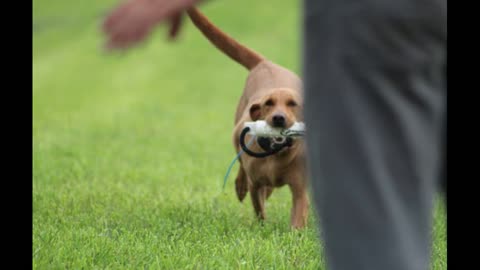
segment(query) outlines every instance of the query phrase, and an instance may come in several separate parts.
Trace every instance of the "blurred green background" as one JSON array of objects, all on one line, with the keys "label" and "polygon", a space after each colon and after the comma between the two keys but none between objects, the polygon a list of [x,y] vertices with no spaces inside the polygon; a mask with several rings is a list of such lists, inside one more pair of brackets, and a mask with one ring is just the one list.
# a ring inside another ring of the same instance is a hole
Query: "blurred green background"
[{"label": "blurred green background", "polygon": [[[237,201],[234,192],[235,165],[224,193],[221,189],[225,172],[235,154],[231,140],[234,112],[248,72],[214,48],[193,26],[187,17],[178,42],[166,42],[164,28],[160,28],[142,45],[125,53],[106,54],[102,49],[103,38],[99,29],[103,16],[117,1],[81,1],[33,0],[33,267],[37,269],[324,269],[324,263],[313,214],[306,230],[295,232],[288,229],[291,202],[288,188],[277,189],[267,203],[267,220],[262,227],[256,221],[248,198],[242,204]],[[209,1],[200,8],[215,24],[245,45],[258,51],[273,61],[298,73],[300,69],[300,1],[247,1]],[[433,269],[446,269],[445,216],[443,205],[439,203],[435,215]]]}]

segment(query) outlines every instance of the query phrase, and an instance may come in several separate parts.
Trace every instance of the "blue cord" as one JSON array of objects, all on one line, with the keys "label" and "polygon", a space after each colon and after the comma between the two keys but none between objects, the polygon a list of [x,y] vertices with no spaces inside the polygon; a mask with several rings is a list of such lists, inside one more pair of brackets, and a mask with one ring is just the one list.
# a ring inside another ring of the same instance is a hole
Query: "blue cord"
[{"label": "blue cord", "polygon": [[[236,161],[241,155],[244,151],[242,150],[241,149],[230,165],[224,178],[223,189],[224,191],[227,180],[232,168]],[[247,148],[253,142],[256,136],[252,136],[252,137],[248,143],[247,144]]]}]

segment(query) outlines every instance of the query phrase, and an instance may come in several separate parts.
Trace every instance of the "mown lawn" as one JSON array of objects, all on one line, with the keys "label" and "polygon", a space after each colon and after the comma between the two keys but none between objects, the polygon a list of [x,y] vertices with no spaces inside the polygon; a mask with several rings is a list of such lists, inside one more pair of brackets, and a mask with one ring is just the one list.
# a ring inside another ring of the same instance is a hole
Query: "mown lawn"
[{"label": "mown lawn", "polygon": [[[86,1],[34,0],[33,19],[33,250],[33,269],[324,269],[324,260],[313,218],[306,230],[296,232],[289,229],[290,194],[287,188],[276,191],[267,204],[268,219],[262,227],[255,221],[250,201],[239,204],[234,193],[235,166],[224,193],[221,188],[224,174],[235,154],[231,142],[234,110],[248,72],[214,49],[187,20],[180,39],[175,45],[164,40],[164,29],[159,29],[146,44],[125,54],[107,55],[101,49],[102,39],[98,29],[100,18],[116,0]],[[201,8],[222,29],[278,63],[298,73],[300,69],[300,1],[270,1],[211,1]],[[433,255],[433,269],[446,269],[445,210],[439,202],[435,216]]]}]

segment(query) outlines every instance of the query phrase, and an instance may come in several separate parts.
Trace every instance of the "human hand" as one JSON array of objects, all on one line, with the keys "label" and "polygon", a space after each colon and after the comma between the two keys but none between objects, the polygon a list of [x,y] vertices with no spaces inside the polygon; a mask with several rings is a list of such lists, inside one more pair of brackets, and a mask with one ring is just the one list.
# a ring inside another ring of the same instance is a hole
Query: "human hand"
[{"label": "human hand", "polygon": [[164,22],[169,22],[169,38],[172,39],[176,37],[181,27],[182,18],[186,9],[194,5],[198,0],[126,0],[113,9],[107,16],[103,22],[102,29],[107,37],[107,40],[105,45],[107,49],[124,49],[129,48],[141,42],[150,34],[154,27]]}]

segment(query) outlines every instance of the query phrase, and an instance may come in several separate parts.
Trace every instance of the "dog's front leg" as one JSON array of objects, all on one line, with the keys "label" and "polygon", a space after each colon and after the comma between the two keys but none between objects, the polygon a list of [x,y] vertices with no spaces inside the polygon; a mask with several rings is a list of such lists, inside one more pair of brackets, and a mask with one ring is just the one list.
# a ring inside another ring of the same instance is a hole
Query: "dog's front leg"
[{"label": "dog's front leg", "polygon": [[291,227],[295,229],[299,229],[305,227],[307,223],[309,203],[306,184],[305,185],[304,180],[297,175],[297,178],[292,180],[289,184],[292,194],[292,199],[293,203],[291,213]]},{"label": "dog's front leg", "polygon": [[235,188],[237,196],[237,197],[241,203],[243,201],[248,191],[249,187],[249,182],[246,174],[243,167],[241,166],[240,166],[237,177],[235,181]]},{"label": "dog's front leg", "polygon": [[252,184],[254,185],[251,185],[250,193],[252,201],[252,204],[254,208],[255,214],[260,220],[265,220],[266,216],[264,207],[264,203],[267,195],[264,188],[256,184]]}]

